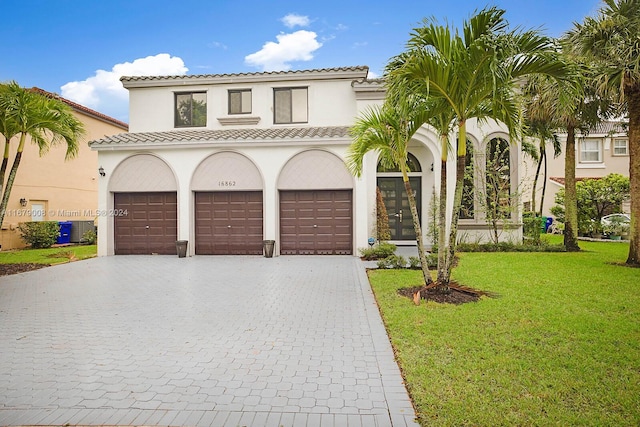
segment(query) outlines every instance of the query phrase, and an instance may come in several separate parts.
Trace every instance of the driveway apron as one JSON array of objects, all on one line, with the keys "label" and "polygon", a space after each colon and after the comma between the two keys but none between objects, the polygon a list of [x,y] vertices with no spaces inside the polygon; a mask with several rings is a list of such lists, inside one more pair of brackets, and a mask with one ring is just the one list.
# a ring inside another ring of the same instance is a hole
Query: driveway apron
[{"label": "driveway apron", "polygon": [[415,416],[360,260],[352,256],[287,256],[272,258],[240,256],[200,256],[185,258],[165,256],[121,256],[97,258],[0,278],[0,425],[157,425],[208,426],[413,426]]}]

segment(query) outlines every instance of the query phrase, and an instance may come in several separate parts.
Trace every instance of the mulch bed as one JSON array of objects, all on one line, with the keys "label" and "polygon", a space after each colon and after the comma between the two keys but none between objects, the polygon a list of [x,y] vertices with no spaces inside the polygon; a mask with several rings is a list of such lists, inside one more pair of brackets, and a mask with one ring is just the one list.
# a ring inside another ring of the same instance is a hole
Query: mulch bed
[{"label": "mulch bed", "polygon": [[49,266],[45,264],[27,263],[17,263],[15,264],[0,264],[0,276],[16,274],[31,271]]},{"label": "mulch bed", "polygon": [[418,291],[420,293],[420,300],[432,301],[438,303],[457,304],[455,305],[478,301],[483,296],[495,297],[497,295],[491,293],[466,287],[455,282],[449,282],[449,293],[440,293],[433,287],[417,286],[419,287],[402,288],[398,290],[398,294],[406,297],[412,300],[417,301],[414,297]]}]

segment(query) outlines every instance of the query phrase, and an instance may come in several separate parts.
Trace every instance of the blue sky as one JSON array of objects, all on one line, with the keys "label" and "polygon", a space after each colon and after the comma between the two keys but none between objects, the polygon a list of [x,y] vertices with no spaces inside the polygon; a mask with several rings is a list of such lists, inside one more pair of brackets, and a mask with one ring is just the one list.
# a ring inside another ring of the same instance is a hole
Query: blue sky
[{"label": "blue sky", "polygon": [[114,0],[104,1],[82,0],[0,0],[0,9],[5,18],[0,26],[0,81],[14,80],[24,87],[36,86],[58,94],[120,120],[128,121],[128,96],[118,80],[121,75],[158,75],[231,73],[369,65],[372,78],[380,75],[389,58],[403,51],[412,29],[418,27],[424,18],[433,16],[443,23],[448,22],[456,26],[475,11],[491,4],[504,9],[511,27],[536,28],[551,36],[559,36],[585,17],[594,14],[601,0],[466,0],[378,1],[359,2],[328,0],[310,2],[254,0]]}]

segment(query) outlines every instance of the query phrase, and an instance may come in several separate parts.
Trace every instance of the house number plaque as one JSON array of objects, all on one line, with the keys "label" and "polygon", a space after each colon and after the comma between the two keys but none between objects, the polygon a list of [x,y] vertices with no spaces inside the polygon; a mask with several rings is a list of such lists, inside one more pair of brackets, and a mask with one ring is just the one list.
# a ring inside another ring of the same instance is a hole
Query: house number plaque
[{"label": "house number plaque", "polygon": [[236,181],[227,181],[223,180],[218,182],[219,187],[235,187],[236,185]]}]

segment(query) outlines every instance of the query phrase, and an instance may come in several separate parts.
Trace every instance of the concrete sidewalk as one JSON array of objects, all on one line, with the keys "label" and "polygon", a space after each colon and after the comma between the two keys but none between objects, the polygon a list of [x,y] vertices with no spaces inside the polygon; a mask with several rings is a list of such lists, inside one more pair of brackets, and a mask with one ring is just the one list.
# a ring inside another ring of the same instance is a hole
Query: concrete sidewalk
[{"label": "concrete sidewalk", "polygon": [[349,256],[221,257],[118,256],[98,258],[0,278],[0,425],[166,425],[197,426],[400,426],[415,425],[415,416],[360,260]]}]

